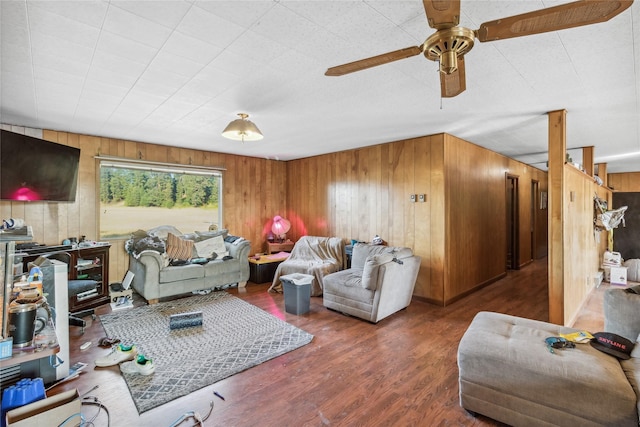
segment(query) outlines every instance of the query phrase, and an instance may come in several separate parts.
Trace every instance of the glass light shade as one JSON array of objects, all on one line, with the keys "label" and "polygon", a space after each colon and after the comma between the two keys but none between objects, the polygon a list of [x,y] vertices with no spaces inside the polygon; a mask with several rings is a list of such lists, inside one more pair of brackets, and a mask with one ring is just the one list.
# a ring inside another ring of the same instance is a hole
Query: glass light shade
[{"label": "glass light shade", "polygon": [[285,219],[278,215],[276,215],[273,220],[273,224],[271,228],[272,232],[277,236],[282,236],[287,233],[290,229],[291,225],[289,221]]},{"label": "glass light shade", "polygon": [[243,113],[239,113],[240,119],[236,119],[229,123],[222,133],[223,137],[234,140],[247,141],[255,141],[263,139],[263,135],[254,123],[248,120],[248,115]]}]

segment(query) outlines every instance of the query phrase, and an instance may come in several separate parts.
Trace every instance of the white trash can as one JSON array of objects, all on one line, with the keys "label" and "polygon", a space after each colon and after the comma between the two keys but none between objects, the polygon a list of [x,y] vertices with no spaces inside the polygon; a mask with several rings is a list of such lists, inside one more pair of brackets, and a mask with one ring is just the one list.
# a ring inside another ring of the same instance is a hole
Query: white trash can
[{"label": "white trash can", "polygon": [[281,276],[280,279],[283,285],[283,289],[285,302],[285,312],[298,315],[306,313],[310,310],[310,306],[311,286],[315,276],[299,273],[294,273],[287,275]]}]

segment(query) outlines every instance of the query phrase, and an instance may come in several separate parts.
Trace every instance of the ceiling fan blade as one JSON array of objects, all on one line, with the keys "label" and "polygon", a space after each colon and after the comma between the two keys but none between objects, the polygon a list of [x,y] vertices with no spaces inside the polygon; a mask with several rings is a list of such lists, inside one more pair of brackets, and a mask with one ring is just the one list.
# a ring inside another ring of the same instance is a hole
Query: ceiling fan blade
[{"label": "ceiling fan blade", "polygon": [[325,73],[326,76],[340,76],[391,62],[417,55],[422,53],[422,46],[414,46],[390,52],[376,56],[337,66],[329,68]]},{"label": "ceiling fan blade", "polygon": [[557,6],[483,23],[477,31],[477,37],[479,41],[484,42],[524,36],[582,26],[607,21],[631,6],[633,0],[620,0],[616,1],[610,0],[583,0]]},{"label": "ceiling fan blade", "polygon": [[423,0],[423,3],[429,26],[435,29],[450,28],[458,25],[460,16],[460,0]]},{"label": "ceiling fan blade", "polygon": [[457,59],[457,70],[451,74],[447,74],[440,72],[441,92],[441,96],[447,98],[456,96],[466,90],[466,86],[465,65],[463,56],[459,56]]}]

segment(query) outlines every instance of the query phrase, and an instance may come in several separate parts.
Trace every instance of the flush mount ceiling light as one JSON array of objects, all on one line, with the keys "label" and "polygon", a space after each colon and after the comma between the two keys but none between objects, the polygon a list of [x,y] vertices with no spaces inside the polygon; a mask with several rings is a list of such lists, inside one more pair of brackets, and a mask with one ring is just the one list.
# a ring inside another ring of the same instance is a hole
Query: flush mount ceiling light
[{"label": "flush mount ceiling light", "polygon": [[255,141],[263,139],[263,135],[254,123],[247,119],[250,115],[243,113],[238,113],[239,119],[234,120],[228,124],[222,133],[222,136],[229,139],[243,141]]}]

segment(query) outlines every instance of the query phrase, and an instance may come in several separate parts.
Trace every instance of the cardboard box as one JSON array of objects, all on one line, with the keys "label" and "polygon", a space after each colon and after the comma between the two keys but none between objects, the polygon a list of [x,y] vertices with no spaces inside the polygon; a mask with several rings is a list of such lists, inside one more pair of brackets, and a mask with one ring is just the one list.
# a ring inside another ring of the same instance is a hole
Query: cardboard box
[{"label": "cardboard box", "polygon": [[605,281],[606,281],[612,284],[623,285],[627,285],[627,267],[604,267],[605,277]]},{"label": "cardboard box", "polygon": [[78,426],[81,422],[80,416],[81,408],[81,402],[77,390],[70,390],[8,411],[6,415],[6,423],[7,427],[47,427],[61,425],[68,419],[70,420],[64,426]]}]

